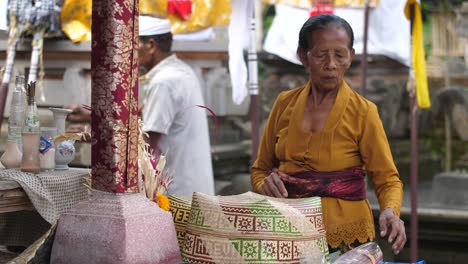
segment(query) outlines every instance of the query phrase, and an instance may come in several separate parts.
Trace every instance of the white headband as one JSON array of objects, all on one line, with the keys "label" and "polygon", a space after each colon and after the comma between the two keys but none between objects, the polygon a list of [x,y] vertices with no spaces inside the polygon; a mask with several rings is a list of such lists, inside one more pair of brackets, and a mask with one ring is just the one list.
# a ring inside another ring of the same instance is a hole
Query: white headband
[{"label": "white headband", "polygon": [[171,32],[171,27],[170,23],[168,19],[154,18],[156,17],[146,16],[139,16],[139,36],[148,36],[164,34]]}]

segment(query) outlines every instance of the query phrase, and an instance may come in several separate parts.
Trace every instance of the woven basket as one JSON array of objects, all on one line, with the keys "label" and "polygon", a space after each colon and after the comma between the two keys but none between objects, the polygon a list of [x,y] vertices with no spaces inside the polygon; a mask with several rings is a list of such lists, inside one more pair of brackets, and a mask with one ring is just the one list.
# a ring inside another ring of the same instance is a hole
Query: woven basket
[{"label": "woven basket", "polygon": [[46,233],[37,240],[18,256],[9,262],[8,264],[50,264],[50,259],[56,228],[56,224],[54,224]]},{"label": "woven basket", "polygon": [[299,199],[278,199],[249,192],[244,194],[231,196],[212,196],[200,193],[194,193],[192,200],[192,205],[185,233],[184,245],[182,247],[183,260],[189,263],[255,263],[259,264],[268,263],[298,263],[307,259],[309,263],[320,263],[321,259],[328,257],[328,249],[322,217],[321,202],[319,197]]},{"label": "woven basket", "polygon": [[170,210],[172,214],[177,236],[178,242],[181,250],[184,242],[186,226],[188,222],[190,210],[191,210],[191,197],[178,196],[174,195],[169,195],[170,206]]}]

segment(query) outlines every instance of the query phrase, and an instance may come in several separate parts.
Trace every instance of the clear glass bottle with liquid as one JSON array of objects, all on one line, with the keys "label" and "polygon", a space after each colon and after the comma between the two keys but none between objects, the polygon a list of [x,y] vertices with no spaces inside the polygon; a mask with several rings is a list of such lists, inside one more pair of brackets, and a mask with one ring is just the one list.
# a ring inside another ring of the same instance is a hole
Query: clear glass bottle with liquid
[{"label": "clear glass bottle with liquid", "polygon": [[35,82],[30,83],[32,84],[27,85],[26,94],[27,92],[27,104],[23,128],[22,133],[23,153],[21,165],[21,171],[35,173],[40,173],[40,158],[39,154],[40,140],[40,125],[38,117],[37,107],[34,96],[35,96]]},{"label": "clear glass bottle with liquid", "polygon": [[24,88],[25,81],[24,76],[20,75],[21,76],[16,76],[15,89],[12,93],[10,105],[10,110],[8,122],[8,139],[5,147],[5,151],[0,160],[6,168],[16,168],[20,167],[22,156],[22,136],[21,136],[24,119],[25,108],[26,104],[26,96]]}]

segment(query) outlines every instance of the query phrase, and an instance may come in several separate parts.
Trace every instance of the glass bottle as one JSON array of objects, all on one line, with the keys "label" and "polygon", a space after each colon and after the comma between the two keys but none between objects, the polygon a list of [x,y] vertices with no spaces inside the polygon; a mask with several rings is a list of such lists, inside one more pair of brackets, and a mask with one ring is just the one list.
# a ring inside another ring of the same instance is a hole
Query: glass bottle
[{"label": "glass bottle", "polygon": [[22,158],[21,167],[21,171],[25,172],[38,173],[40,172],[40,160],[39,156],[40,136],[40,126],[38,118],[37,106],[34,98],[35,94],[35,82],[33,82],[27,86],[27,105],[24,124],[22,131],[23,154]]},{"label": "glass bottle", "polygon": [[24,82],[25,84],[24,76],[20,75],[21,76],[16,76],[15,89],[12,93],[10,107],[10,112],[8,122],[8,137],[4,153],[0,159],[5,168],[19,168],[21,163],[22,155],[21,151],[22,147],[22,136],[21,136],[23,124],[26,101],[26,97],[24,89]]}]

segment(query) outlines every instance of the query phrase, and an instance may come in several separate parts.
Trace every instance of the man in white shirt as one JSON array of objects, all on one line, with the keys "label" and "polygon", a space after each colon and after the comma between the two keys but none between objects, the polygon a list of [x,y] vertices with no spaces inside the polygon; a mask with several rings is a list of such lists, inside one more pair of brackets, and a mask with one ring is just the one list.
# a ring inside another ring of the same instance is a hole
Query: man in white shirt
[{"label": "man in white shirt", "polygon": [[204,105],[200,83],[192,68],[180,60],[171,52],[172,40],[172,35],[170,31],[170,24],[168,20],[145,16],[140,16],[139,21],[139,65],[148,71],[145,76],[147,80],[143,90],[143,94],[139,94],[144,106],[142,114],[143,118],[143,130],[149,134],[148,142],[153,149],[159,149],[161,153],[167,153],[167,160],[166,167],[172,172],[173,182],[169,188],[169,193],[173,194],[191,196],[194,191],[209,194],[214,194],[214,184],[207,119],[205,110],[196,105]]}]

